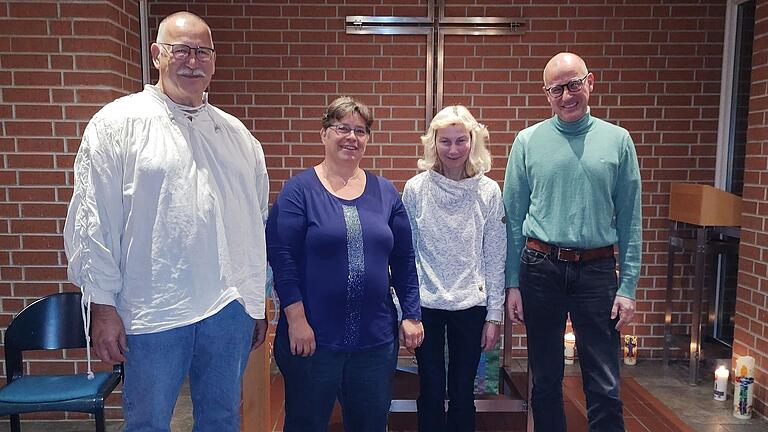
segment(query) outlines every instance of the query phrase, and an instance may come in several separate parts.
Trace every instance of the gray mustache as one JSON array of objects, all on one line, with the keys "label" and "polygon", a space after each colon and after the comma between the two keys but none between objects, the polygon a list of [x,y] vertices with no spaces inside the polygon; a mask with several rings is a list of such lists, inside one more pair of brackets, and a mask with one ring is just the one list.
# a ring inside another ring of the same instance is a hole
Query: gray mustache
[{"label": "gray mustache", "polygon": [[199,69],[195,69],[183,68],[176,72],[180,75],[191,75],[197,77],[204,77],[205,73],[201,70]]}]

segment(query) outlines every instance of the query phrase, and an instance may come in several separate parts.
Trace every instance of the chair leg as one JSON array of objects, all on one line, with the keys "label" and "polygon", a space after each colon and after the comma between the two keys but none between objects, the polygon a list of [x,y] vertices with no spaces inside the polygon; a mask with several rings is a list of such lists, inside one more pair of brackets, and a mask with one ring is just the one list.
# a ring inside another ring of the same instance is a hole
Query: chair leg
[{"label": "chair leg", "polygon": [[105,424],[105,420],[104,409],[102,408],[95,411],[94,415],[96,427],[96,432],[106,432]]},{"label": "chair leg", "polygon": [[20,419],[20,418],[18,414],[14,414],[10,415],[10,426],[11,432],[21,432]]}]

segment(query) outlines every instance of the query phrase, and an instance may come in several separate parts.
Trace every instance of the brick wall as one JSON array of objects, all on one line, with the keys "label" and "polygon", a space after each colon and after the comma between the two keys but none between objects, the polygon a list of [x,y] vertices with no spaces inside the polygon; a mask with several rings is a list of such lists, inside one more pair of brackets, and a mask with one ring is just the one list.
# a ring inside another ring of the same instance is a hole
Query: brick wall
[{"label": "brick wall", "polygon": [[[111,0],[107,1],[70,1],[0,2],[0,328],[4,331],[13,316],[34,299],[47,294],[75,289],[67,283],[62,233],[67,204],[71,195],[73,160],[84,128],[89,118],[106,102],[140,88],[140,65],[137,0]],[[83,352],[69,352],[64,357],[38,354],[26,365],[31,372],[50,371],[72,372],[85,370]],[[23,418],[64,418],[62,413],[44,413]],[[113,408],[120,405],[119,396],[108,402]],[[70,413],[66,418],[83,418],[82,414]],[[119,408],[108,411],[111,416],[120,415]]]},{"label": "brick wall", "polygon": [[750,355],[756,358],[755,409],[764,415],[768,414],[768,386],[766,382],[768,375],[768,102],[768,3],[756,1],[755,34],[753,49],[751,78],[752,82],[748,122],[746,164],[743,197],[743,210],[735,328],[734,358],[745,355]]},{"label": "brick wall", "polygon": [[[597,79],[591,102],[594,114],[627,127],[636,143],[643,177],[644,254],[638,301],[637,323],[630,331],[640,336],[640,357],[660,357],[662,343],[669,183],[676,180],[713,183],[725,6],[721,1],[667,2],[648,0],[627,7],[603,1],[535,2],[526,5],[498,6],[499,1],[449,1],[470,6],[448,6],[446,16],[484,16],[525,17],[528,21],[527,33],[519,36],[447,36],[445,48],[445,104],[463,103],[489,128],[495,162],[491,177],[502,182],[506,158],[517,131],[549,116],[551,111],[541,90],[542,70],[550,56],[565,49],[582,54]],[[399,188],[416,172],[415,163],[419,154],[418,137],[424,130],[425,36],[345,35],[344,15],[426,16],[426,1],[415,2],[387,1],[372,5],[368,2],[309,2],[265,3],[198,1],[185,5],[170,1],[151,2],[152,28],[162,16],[185,7],[205,17],[211,26],[218,55],[216,74],[211,86],[211,100],[240,117],[264,145],[274,197],[287,177],[320,161],[323,152],[318,138],[319,118],[325,105],[338,95],[354,95],[373,107],[377,120],[364,165],[395,181]],[[673,323],[690,323],[690,290],[678,290]],[[690,287],[690,271],[683,265],[676,283]],[[524,348],[523,332],[512,343]]]},{"label": "brick wall", "polygon": [[[592,98],[593,113],[628,128],[637,146],[643,180],[644,259],[638,297],[637,324],[630,330],[640,336],[640,357],[659,357],[662,338],[669,184],[674,181],[713,183],[725,5],[721,0],[681,1],[645,0],[622,6],[610,1],[534,1],[499,7],[496,0],[454,1],[447,15],[525,17],[528,21],[527,33],[519,36],[448,36],[446,40],[445,103],[465,103],[489,129],[495,161],[491,177],[501,182],[508,152],[517,131],[551,115],[541,88],[541,71],[549,57],[564,49],[582,54],[597,79]],[[323,154],[318,135],[322,110],[336,95],[354,95],[373,107],[377,121],[364,165],[394,180],[399,188],[415,172],[419,135],[424,129],[425,36],[346,35],[344,31],[344,15],[426,16],[426,1],[330,1],[323,2],[179,1],[150,1],[150,28],[156,29],[159,18],[179,9],[188,9],[206,18],[212,28],[217,52],[217,71],[211,86],[211,101],[242,119],[264,146],[270,174],[273,199],[287,177],[320,161]],[[0,179],[0,292],[2,328],[28,299],[67,288],[60,234],[70,185],[73,155],[86,120],[106,101],[139,87],[139,45],[136,1],[105,1],[9,3],[0,4],[0,72],[2,125]],[[743,261],[739,298],[754,299],[740,304],[740,329],[754,329],[759,317],[748,321],[745,309],[765,308],[764,297],[756,298],[765,270],[766,253],[745,243],[750,260]],[[682,290],[673,321],[690,323],[689,290]],[[765,244],[765,222],[756,222],[754,244]],[[765,202],[765,189],[754,189],[755,179],[747,189]],[[753,345],[738,334],[738,351]],[[523,333],[512,341],[524,355]],[[685,269],[679,284],[690,287]],[[756,216],[766,209],[750,207]],[[753,63],[765,65],[764,54]]]}]

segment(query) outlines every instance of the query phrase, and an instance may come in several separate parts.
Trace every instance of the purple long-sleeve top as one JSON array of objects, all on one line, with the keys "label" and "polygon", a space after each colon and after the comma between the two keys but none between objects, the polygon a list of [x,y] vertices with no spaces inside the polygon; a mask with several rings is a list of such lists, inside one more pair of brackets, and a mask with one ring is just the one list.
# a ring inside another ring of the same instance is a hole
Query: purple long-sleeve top
[{"label": "purple long-sleeve top", "polygon": [[[302,300],[307,319],[315,334],[317,346],[339,351],[356,351],[389,343],[396,339],[398,320],[390,288],[393,287],[401,307],[403,319],[420,319],[419,290],[409,220],[399,195],[391,182],[382,177],[366,172],[366,186],[361,196],[352,200],[341,199],[327,191],[313,169],[308,169],[288,180],[270,212],[267,224],[267,255],[274,274],[274,282],[281,309]],[[281,314],[276,332],[284,334],[287,330],[286,314]]]}]

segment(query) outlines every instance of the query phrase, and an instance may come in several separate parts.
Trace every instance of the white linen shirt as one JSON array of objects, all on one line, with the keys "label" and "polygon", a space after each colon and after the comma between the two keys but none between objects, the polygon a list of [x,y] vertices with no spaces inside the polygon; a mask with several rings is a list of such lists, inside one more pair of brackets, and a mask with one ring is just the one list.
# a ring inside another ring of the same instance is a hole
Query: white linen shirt
[{"label": "white linen shirt", "polygon": [[446,310],[462,310],[477,306],[487,306],[486,320],[501,320],[503,315],[504,291],[504,272],[506,253],[506,229],[503,218],[504,212],[500,188],[496,182],[482,174],[459,181],[451,180],[431,169],[415,176],[406,182],[402,198],[410,219],[420,288],[421,306],[428,308]]},{"label": "white linen shirt", "polygon": [[238,119],[205,102],[200,108],[186,112],[154,86],[148,84],[142,92],[120,98],[101,109],[87,125],[75,162],[75,184],[64,230],[69,280],[83,290],[85,301],[115,306],[129,334],[153,333],[194,323],[212,315],[234,300],[240,301],[252,318],[264,318],[266,265],[264,223],[267,217],[269,186],[263,151],[260,144]]}]

